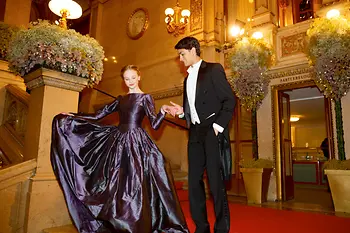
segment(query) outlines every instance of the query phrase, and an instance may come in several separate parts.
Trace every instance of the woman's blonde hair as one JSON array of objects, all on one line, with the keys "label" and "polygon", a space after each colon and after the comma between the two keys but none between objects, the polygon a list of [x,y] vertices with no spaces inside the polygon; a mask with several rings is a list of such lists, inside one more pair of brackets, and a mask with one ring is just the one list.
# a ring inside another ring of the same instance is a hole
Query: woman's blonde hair
[{"label": "woman's blonde hair", "polygon": [[138,76],[141,76],[141,73],[139,69],[136,65],[128,65],[124,66],[121,70],[121,76],[123,80],[124,78],[123,76],[124,74],[127,70],[132,70],[136,71]]}]

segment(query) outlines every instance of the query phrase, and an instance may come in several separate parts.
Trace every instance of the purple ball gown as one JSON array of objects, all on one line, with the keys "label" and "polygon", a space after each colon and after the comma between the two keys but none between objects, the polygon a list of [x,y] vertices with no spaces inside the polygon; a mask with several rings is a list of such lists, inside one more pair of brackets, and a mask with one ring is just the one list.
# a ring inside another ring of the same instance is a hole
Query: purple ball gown
[{"label": "purple ball gown", "polygon": [[[117,232],[144,233],[167,232],[171,233],[188,232],[187,226],[175,190],[171,172],[166,165],[164,157],[141,125],[143,118],[147,115],[153,129],[158,129],[165,115],[160,112],[156,116],[153,98],[149,94],[135,93],[119,97],[112,103],[108,105],[93,115],[82,115],[70,116],[59,114],[53,119],[51,153],[51,162],[56,176],[63,190],[69,211],[73,221],[79,232],[83,233],[102,232]],[[101,125],[95,121],[118,110],[120,121],[119,126]]]}]

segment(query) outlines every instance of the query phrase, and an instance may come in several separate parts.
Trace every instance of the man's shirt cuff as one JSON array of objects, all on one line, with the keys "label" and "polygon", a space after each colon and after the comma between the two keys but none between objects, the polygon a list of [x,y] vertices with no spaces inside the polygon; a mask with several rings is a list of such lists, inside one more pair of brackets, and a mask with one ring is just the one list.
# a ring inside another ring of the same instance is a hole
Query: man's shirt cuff
[{"label": "man's shirt cuff", "polygon": [[215,123],[213,123],[213,128],[215,128],[218,132],[222,133],[224,130],[224,128],[219,125]]}]

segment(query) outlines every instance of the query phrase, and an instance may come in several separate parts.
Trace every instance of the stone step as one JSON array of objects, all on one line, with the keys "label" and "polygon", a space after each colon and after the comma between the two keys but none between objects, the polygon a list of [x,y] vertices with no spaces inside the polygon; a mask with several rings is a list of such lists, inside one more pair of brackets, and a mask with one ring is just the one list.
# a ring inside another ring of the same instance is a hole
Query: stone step
[{"label": "stone step", "polygon": [[77,229],[72,225],[66,225],[64,226],[57,227],[45,229],[41,232],[44,233],[78,233]]},{"label": "stone step", "polygon": [[180,165],[176,164],[172,164],[170,165],[172,170],[177,170],[181,168]]},{"label": "stone step", "polygon": [[187,172],[186,172],[179,170],[172,170],[173,177],[175,181],[187,180],[187,176],[188,176]]}]

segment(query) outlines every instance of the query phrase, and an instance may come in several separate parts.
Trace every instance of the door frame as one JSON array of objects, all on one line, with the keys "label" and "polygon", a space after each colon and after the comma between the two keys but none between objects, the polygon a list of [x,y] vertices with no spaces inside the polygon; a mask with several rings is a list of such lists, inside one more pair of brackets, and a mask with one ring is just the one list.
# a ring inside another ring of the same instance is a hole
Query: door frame
[{"label": "door frame", "polygon": [[[271,86],[272,120],[272,124],[273,128],[272,130],[273,138],[273,155],[275,163],[276,184],[277,188],[276,192],[278,201],[283,201],[283,186],[282,181],[283,177],[282,174],[283,170],[281,165],[282,163],[281,145],[280,130],[280,118],[279,95],[278,97],[280,91],[284,91],[302,88],[313,87],[317,87],[316,83],[312,80],[304,80],[302,81],[275,85]],[[330,140],[329,148],[330,158],[334,158],[334,140],[333,125],[331,101],[329,99],[325,101],[326,127],[327,136]]]},{"label": "door frame", "polygon": [[[279,118],[280,122],[279,123],[280,129],[279,136],[280,140],[283,139],[281,142],[281,181],[282,189],[286,192],[282,192],[284,201],[294,199],[294,191],[293,174],[292,151],[291,137],[290,106],[290,96],[280,89],[279,94],[278,106],[281,111],[279,111]],[[288,133],[288,139],[285,138],[286,134],[285,131],[284,124],[287,124],[288,130],[287,135]],[[286,153],[286,149],[285,145],[287,139],[289,143],[288,155]],[[284,118],[285,110],[287,114],[287,122],[282,123]],[[283,103],[284,97],[287,101],[286,107]],[[287,177],[287,167],[289,167],[289,174]],[[287,165],[287,161],[289,161],[288,163]],[[283,108],[285,107],[288,109]]]}]

